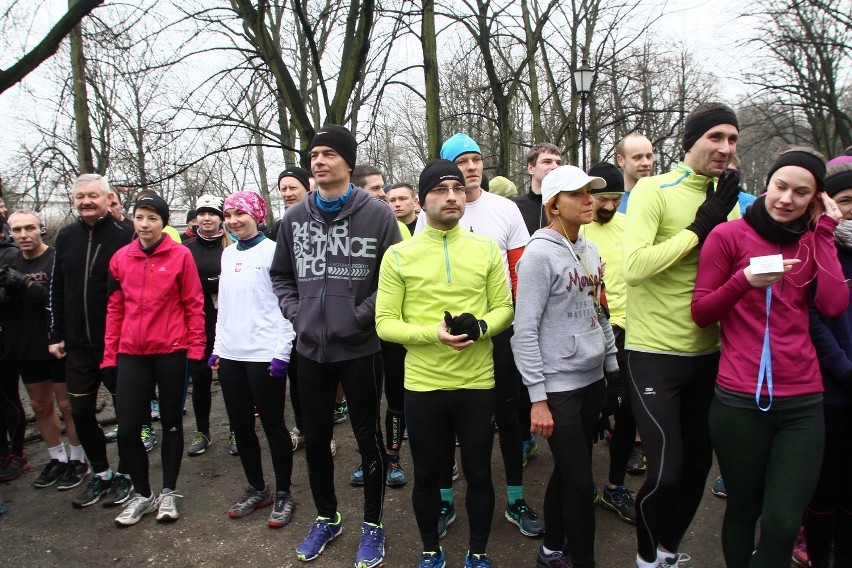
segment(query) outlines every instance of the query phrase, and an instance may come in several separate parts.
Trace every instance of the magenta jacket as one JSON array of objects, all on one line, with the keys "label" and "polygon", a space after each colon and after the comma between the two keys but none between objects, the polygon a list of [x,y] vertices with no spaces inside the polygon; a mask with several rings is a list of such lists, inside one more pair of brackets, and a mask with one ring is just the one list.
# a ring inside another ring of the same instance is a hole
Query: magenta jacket
[{"label": "magenta jacket", "polygon": [[802,261],[773,286],[770,314],[770,341],[774,381],[774,397],[785,397],[821,393],[823,388],[817,357],[809,332],[809,304],[813,296],[817,310],[827,318],[837,317],[845,311],[849,302],[849,293],[837,256],[833,235],[837,222],[824,214],[819,220],[815,231],[809,229],[798,242],[783,245],[763,239],[743,218],[718,225],[708,237],[701,250],[692,304],[692,314],[696,325],[703,327],[717,321],[721,324],[721,357],[717,384],[729,390],[750,395],[755,393],[766,324],[766,288],[754,288],[748,282],[743,271],[749,264],[751,257],[780,254],[786,259],[798,258]]},{"label": "magenta jacket", "polygon": [[197,268],[190,251],[166,236],[149,257],[140,248],[138,239],[118,250],[110,261],[110,293],[107,309],[104,358],[101,367],[117,366],[117,354],[143,355],[164,354],[186,349],[188,359],[203,360],[206,341],[203,309],[204,299]]}]

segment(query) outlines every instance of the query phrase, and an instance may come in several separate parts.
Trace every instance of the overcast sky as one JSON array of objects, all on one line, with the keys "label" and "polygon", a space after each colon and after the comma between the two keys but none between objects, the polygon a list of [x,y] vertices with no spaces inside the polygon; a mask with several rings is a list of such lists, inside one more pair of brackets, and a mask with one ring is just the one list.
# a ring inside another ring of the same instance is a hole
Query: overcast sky
[{"label": "overcast sky", "polygon": [[[730,78],[737,76],[740,62],[748,60],[748,50],[736,44],[747,34],[748,22],[746,18],[737,18],[736,12],[742,9],[742,2],[738,3],[731,0],[669,0],[666,15],[654,26],[658,34],[670,39],[674,43],[682,43],[693,52],[694,58],[720,79],[720,96],[728,102],[734,102],[743,91],[738,81]],[[20,118],[23,113],[37,112],[27,101],[20,88],[14,87],[0,95],[0,123],[4,124],[0,131],[0,152],[10,152],[15,148],[17,139],[22,135]],[[55,20],[68,6],[65,0],[51,0],[43,13],[45,25],[51,20]],[[24,80],[30,88],[38,88],[42,75],[38,69]],[[4,66],[9,64],[5,57],[0,60]],[[32,36],[39,38],[35,30]],[[37,38],[29,42],[31,46]]]}]

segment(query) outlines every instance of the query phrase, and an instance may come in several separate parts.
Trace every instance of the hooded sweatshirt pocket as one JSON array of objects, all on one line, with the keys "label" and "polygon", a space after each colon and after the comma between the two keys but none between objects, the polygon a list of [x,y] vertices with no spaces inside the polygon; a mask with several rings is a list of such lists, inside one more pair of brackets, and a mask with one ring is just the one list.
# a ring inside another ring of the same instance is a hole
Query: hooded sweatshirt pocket
[{"label": "hooded sweatshirt pocket", "polygon": [[605,354],[603,329],[597,325],[595,328],[586,332],[579,334],[568,335],[563,343],[555,362],[555,371],[586,371],[595,369],[603,365]]}]

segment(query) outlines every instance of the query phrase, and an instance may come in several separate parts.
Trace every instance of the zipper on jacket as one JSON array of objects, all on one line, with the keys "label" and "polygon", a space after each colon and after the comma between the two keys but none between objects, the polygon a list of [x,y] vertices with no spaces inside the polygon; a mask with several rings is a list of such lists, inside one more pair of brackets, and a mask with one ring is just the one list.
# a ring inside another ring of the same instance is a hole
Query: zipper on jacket
[{"label": "zipper on jacket", "polygon": [[447,282],[452,283],[449,254],[448,249],[447,236],[445,233],[442,238],[444,251],[446,272]]},{"label": "zipper on jacket", "polygon": [[83,295],[83,303],[84,317],[87,337],[90,346],[94,345],[92,338],[89,320],[88,301],[88,287],[89,279],[92,275],[93,271],[93,267],[90,262],[91,250],[93,239],[93,229],[89,227],[89,232],[87,244],[86,259],[86,271],[84,276]]}]

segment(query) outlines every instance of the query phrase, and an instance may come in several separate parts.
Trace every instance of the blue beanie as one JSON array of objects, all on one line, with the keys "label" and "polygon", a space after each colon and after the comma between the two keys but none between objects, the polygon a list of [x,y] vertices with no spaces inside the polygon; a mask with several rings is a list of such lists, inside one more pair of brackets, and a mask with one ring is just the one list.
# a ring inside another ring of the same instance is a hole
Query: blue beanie
[{"label": "blue beanie", "polygon": [[439,156],[443,159],[453,161],[459,156],[466,153],[472,153],[481,154],[480,148],[472,138],[465,134],[461,133],[457,133],[443,143]]}]

